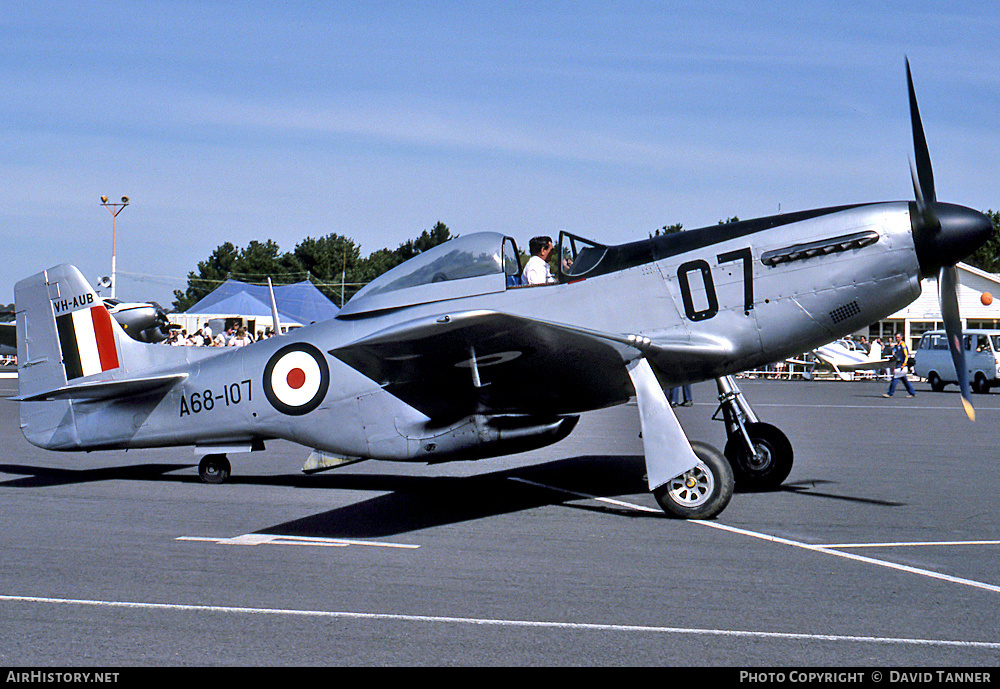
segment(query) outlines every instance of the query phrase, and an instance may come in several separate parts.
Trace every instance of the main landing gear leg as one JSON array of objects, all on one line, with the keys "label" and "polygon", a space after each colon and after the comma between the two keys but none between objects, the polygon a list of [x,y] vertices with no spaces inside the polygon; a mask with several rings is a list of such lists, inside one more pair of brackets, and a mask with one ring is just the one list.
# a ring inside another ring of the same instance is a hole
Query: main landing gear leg
[{"label": "main landing gear leg", "polygon": [[225,454],[221,453],[204,455],[199,464],[199,476],[203,482],[213,484],[219,484],[227,481],[231,473],[231,465]]},{"label": "main landing gear leg", "polygon": [[689,442],[648,362],[643,358],[628,364],[628,371],[634,386],[639,409],[643,444],[649,488],[662,509],[671,516],[690,519],[706,519],[714,517],[726,507],[732,495],[734,482],[732,470],[722,454],[707,444]]},{"label": "main landing gear leg", "polygon": [[775,426],[760,421],[747,402],[732,376],[716,378],[719,394],[720,407],[712,419],[717,419],[719,411],[723,413],[728,439],[724,452],[733,469],[736,486],[744,491],[759,491],[776,489],[789,476],[793,461],[793,452],[791,444],[783,432]]}]

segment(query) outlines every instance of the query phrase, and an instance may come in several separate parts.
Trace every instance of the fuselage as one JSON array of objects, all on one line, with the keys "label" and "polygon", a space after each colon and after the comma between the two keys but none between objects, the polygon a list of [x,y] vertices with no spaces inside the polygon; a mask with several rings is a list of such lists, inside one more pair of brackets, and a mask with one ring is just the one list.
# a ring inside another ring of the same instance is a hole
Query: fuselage
[{"label": "fuselage", "polygon": [[[427,438],[458,438],[455,443],[483,441],[483,411],[443,427],[383,389],[385,383],[368,377],[328,353],[394,325],[432,316],[484,310],[615,335],[637,334],[656,342],[713,341],[723,343],[728,354],[721,360],[678,364],[665,356],[651,360],[664,385],[696,382],[733,373],[817,347],[897,311],[919,295],[921,273],[911,231],[910,204],[899,202],[840,208],[716,226],[606,249],[601,269],[550,286],[507,286],[504,273],[475,277],[477,289],[464,289],[459,279],[438,298],[427,298],[434,286],[414,288],[418,303],[401,303],[391,308],[362,309],[241,348],[173,353],[149,350],[150,345],[121,343],[126,367],[135,376],[137,359],[144,375],[184,372],[188,378],[165,393],[108,400],[64,402],[73,420],[71,433],[22,422],[27,437],[41,446],[67,450],[175,445],[223,446],[279,437],[343,456],[394,459],[427,458],[418,449],[428,446]],[[305,412],[274,401],[275,392],[263,378],[276,353],[294,343],[317,350],[325,362],[323,393]],[[619,394],[600,403],[600,407],[628,401]]]}]

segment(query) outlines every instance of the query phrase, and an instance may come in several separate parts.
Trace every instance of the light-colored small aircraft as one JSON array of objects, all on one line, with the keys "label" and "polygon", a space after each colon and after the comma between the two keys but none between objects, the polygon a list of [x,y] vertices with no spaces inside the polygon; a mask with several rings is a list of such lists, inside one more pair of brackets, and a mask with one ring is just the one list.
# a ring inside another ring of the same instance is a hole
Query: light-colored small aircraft
[{"label": "light-colored small aircraft", "polygon": [[798,358],[788,358],[787,362],[808,367],[806,373],[811,374],[817,365],[831,369],[841,380],[852,380],[854,371],[870,371],[890,368],[892,363],[890,358],[884,358],[873,352],[867,352],[851,339],[840,339],[811,350],[814,361]]},{"label": "light-colored small aircraft", "polygon": [[[521,286],[519,253],[513,238],[493,233],[465,235],[440,245],[387,272],[360,291],[334,319],[240,348],[164,347],[129,339],[76,269],[64,264],[24,279],[15,287],[21,428],[31,443],[57,451],[193,445],[203,457],[199,469],[205,481],[225,480],[231,469],[226,454],[261,449],[269,439],[283,438],[346,459],[370,458],[434,463],[515,453],[555,443],[572,431],[582,412],[637,400],[649,488],[668,515],[708,519],[726,508],[736,482],[764,488],[781,484],[792,467],[792,445],[778,428],[759,422],[730,375],[815,348],[899,310],[920,295],[922,277],[938,274],[944,320],[951,339],[961,341],[953,265],[992,235],[991,220],[976,210],[937,202],[929,157],[907,64],[916,165],[912,172],[916,200],[818,209],[664,235],[614,247],[562,232],[559,249],[573,258],[560,267],[557,285]],[[689,441],[669,405],[662,387],[716,379],[729,437],[725,455],[704,443]],[[963,400],[971,416],[968,380],[961,382]],[[951,351],[963,372],[963,350],[956,345]]]}]

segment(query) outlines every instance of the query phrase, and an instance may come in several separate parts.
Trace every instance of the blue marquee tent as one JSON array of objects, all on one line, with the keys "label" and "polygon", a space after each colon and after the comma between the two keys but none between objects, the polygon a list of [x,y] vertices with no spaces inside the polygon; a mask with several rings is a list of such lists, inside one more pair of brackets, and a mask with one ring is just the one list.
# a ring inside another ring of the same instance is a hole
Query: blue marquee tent
[{"label": "blue marquee tent", "polygon": [[[226,281],[215,290],[187,310],[187,314],[233,315],[271,317],[271,310],[269,290],[267,286],[253,285],[230,279]],[[279,316],[282,322],[303,325],[330,319],[337,315],[340,309],[311,283],[307,280],[295,284],[274,286],[274,294]]]}]

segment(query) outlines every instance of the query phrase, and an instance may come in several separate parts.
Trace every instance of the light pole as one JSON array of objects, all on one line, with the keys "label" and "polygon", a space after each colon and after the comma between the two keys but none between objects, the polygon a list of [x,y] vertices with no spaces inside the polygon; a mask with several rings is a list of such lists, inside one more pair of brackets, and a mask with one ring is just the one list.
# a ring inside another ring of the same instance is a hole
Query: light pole
[{"label": "light pole", "polygon": [[115,298],[117,281],[116,276],[116,220],[119,213],[128,205],[129,201],[128,196],[123,196],[120,203],[108,203],[108,196],[101,196],[102,205],[109,211],[113,219],[113,235],[111,289],[111,298]]}]

